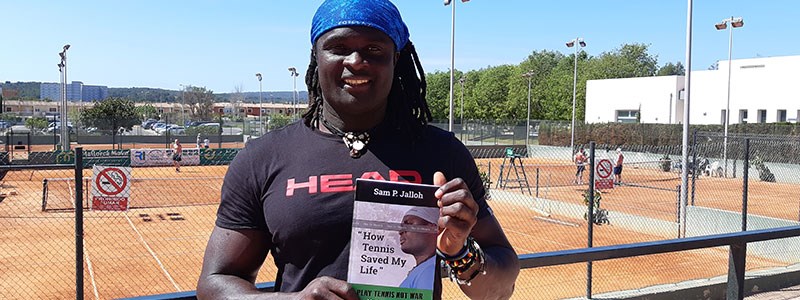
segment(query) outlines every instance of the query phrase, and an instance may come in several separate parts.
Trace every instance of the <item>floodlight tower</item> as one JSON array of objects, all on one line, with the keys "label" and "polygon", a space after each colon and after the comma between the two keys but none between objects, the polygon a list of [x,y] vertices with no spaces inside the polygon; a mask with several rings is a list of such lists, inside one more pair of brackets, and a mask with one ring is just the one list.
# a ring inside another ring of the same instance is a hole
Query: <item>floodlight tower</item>
[{"label": "floodlight tower", "polygon": [[[724,125],[724,143],[723,156],[725,175],[727,178],[728,166],[727,154],[728,136],[728,131],[730,112],[730,99],[731,79],[732,57],[732,40],[733,28],[743,27],[744,23],[742,17],[729,17],[731,18],[724,19],[719,23],[715,24],[715,29],[720,30],[729,29],[728,66],[727,91],[727,98]],[[726,26],[730,22],[731,27]]]}]

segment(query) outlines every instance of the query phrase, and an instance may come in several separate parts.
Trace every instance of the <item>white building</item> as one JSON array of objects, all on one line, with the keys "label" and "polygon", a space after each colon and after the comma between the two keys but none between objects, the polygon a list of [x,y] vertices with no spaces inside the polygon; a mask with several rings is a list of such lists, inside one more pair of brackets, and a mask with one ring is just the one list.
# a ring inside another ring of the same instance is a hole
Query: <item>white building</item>
[{"label": "white building", "polygon": [[[732,60],[730,83],[730,124],[747,123],[797,122],[800,117],[800,83],[797,73],[800,68],[800,56],[775,57]],[[684,76],[656,76],[649,77],[597,80],[587,81],[585,123],[626,122],[636,122],[636,113],[640,112],[640,122],[647,123],[680,124],[683,120],[683,104]],[[690,124],[724,124],[724,117],[728,99],[728,61],[719,61],[719,70],[706,70],[692,71],[690,114]]]}]

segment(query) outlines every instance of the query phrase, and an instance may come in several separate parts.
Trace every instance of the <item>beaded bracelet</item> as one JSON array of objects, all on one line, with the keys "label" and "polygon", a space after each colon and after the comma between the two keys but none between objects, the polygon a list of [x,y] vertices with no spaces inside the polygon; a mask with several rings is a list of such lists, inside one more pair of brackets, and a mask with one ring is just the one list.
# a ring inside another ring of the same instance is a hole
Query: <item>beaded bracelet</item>
[{"label": "beaded bracelet", "polygon": [[[465,247],[456,256],[447,256],[437,250],[437,252],[443,259],[441,264],[446,270],[450,279],[460,285],[465,285],[470,286],[472,280],[480,274],[486,274],[485,257],[482,250],[476,241],[470,236],[465,242]],[[466,279],[462,279],[459,277],[476,263],[476,259],[480,264],[479,269],[474,272]]]}]

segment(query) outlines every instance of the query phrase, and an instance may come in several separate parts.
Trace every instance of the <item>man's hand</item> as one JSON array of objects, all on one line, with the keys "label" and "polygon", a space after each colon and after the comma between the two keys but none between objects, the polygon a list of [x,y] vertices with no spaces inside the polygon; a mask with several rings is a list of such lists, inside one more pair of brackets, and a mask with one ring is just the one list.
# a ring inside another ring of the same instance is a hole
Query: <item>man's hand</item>
[{"label": "man's hand", "polygon": [[438,200],[438,204],[441,209],[441,215],[438,226],[442,230],[437,238],[437,248],[446,255],[457,255],[462,249],[473,228],[477,221],[478,206],[466,183],[459,177],[448,182],[443,173],[437,171],[434,175],[434,185],[439,186],[439,190],[436,191],[435,195]]},{"label": "man's hand", "polygon": [[292,299],[311,300],[338,300],[342,299],[347,300],[358,300],[359,298],[356,292],[351,285],[344,281],[330,277],[324,276],[315,279],[308,284],[302,291],[297,293]]}]

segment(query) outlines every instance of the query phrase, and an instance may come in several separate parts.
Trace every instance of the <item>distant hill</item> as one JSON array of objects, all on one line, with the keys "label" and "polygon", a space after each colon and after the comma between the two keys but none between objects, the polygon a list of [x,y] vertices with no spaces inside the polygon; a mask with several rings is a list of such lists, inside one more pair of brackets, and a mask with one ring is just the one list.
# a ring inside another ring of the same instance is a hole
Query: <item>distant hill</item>
[{"label": "distant hill", "polygon": [[[169,90],[150,88],[109,88],[109,96],[132,99],[135,101],[150,102],[171,102],[180,101],[181,94],[181,90]],[[271,92],[263,91],[262,102],[292,102],[292,91],[273,91]],[[259,101],[258,96],[258,92],[243,92],[245,98],[245,102],[257,103]],[[234,93],[215,93],[216,101],[223,102],[229,101]],[[298,91],[298,97],[300,102],[306,102],[307,96],[307,91],[302,92]]]},{"label": "distant hill", "polygon": [[0,83],[0,88],[7,90],[16,90],[20,99],[39,99],[40,95],[40,82],[17,82],[13,83],[9,81],[4,82]]},{"label": "distant hill", "polygon": [[[154,88],[138,87],[130,88],[108,88],[109,97],[115,97],[131,99],[137,102],[171,102],[180,101],[181,90],[170,90]],[[19,99],[39,99],[40,93],[40,82],[14,82],[7,81],[0,83],[0,88],[18,91]],[[292,102],[292,91],[264,91],[262,97],[262,102]],[[245,98],[245,102],[257,103],[259,101],[258,92],[244,92]],[[214,93],[219,102],[224,102],[229,100],[233,94],[231,93]],[[298,100],[302,103],[307,102],[307,91],[298,91]]]}]

